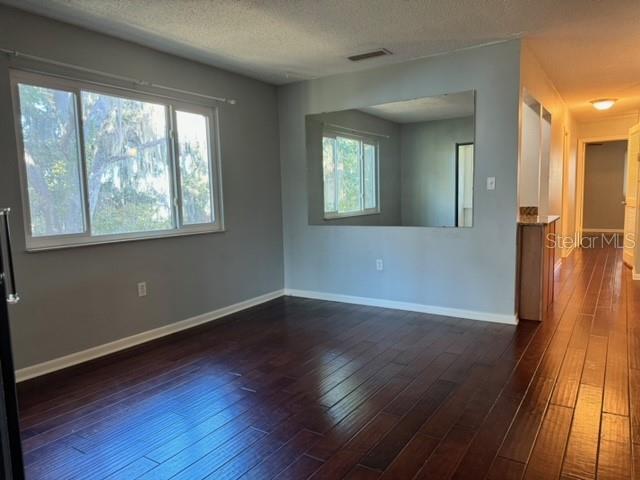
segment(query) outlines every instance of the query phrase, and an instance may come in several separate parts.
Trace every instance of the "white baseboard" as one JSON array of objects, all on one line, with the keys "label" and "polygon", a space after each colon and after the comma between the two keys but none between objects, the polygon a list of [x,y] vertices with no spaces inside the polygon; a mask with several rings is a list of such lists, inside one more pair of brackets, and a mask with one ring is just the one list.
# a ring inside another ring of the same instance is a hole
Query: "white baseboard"
[{"label": "white baseboard", "polygon": [[91,360],[137,345],[203,324],[216,320],[228,315],[269,301],[284,295],[284,290],[278,290],[246,300],[158,328],[143,332],[108,343],[31,366],[16,370],[16,381],[20,382]]},{"label": "white baseboard", "polygon": [[514,325],[518,323],[516,314],[508,315],[428,305],[365,297],[292,289],[286,289],[272,292],[161,327],[147,331],[41,363],[20,369],[16,371],[16,381],[20,382],[43,375],[104,356],[218,319],[231,314],[269,301],[284,295],[395,309],[493,322]]},{"label": "white baseboard", "polygon": [[299,297],[340,302],[410,311],[416,312],[471,319],[512,325],[516,325],[518,321],[516,314],[511,315],[469,310],[445,307],[389,300],[338,294],[323,292],[292,289],[285,289],[285,295]]}]

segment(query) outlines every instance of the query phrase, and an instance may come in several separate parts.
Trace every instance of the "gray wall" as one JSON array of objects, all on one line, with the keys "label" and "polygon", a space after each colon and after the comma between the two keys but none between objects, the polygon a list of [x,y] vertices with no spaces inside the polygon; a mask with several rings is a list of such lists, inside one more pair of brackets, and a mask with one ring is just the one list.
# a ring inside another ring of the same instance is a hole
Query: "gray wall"
[{"label": "gray wall", "polygon": [[[24,253],[25,245],[15,140],[11,104],[7,57],[0,55],[0,206],[12,207],[16,274],[23,302],[11,309],[14,349],[18,369],[174,322],[282,288],[283,284],[282,232],[276,88],[266,84],[109,37],[4,7],[0,7],[0,46],[116,74],[131,76],[202,93],[239,99],[237,105],[220,106],[220,124],[226,233],[160,239],[33,253]],[[136,282],[147,280],[149,295],[143,298],[137,298]]]},{"label": "gray wall", "polygon": [[[309,224],[356,225],[400,225],[401,218],[400,207],[400,125],[357,110],[348,110],[337,112],[306,116],[307,153],[308,165],[309,211]],[[387,136],[378,138],[379,152],[379,162],[380,214],[330,219],[324,220],[322,153],[322,142],[323,126],[324,122],[346,127]]]},{"label": "gray wall", "polygon": [[622,230],[624,226],[624,218],[623,191],[625,160],[627,148],[627,141],[617,141],[593,145],[587,145],[585,159],[584,213],[583,228],[596,230],[601,229],[607,230],[612,229]]},{"label": "gray wall", "polygon": [[455,226],[456,208],[456,185],[457,181],[456,162],[456,143],[472,143],[474,139],[474,116],[401,125],[402,177],[402,225]]},{"label": "gray wall", "polygon": [[[509,315],[514,313],[516,253],[516,198],[520,41],[513,41],[496,45],[360,72],[334,76],[282,86],[278,89],[283,197],[285,263],[285,285],[289,288],[378,298]],[[305,114],[339,110],[472,89],[476,89],[476,142],[474,200],[474,224],[472,228],[359,227],[309,226],[308,221],[305,142]],[[485,178],[496,176],[496,191],[485,191]],[[384,272],[375,272],[375,258],[385,259]]]}]

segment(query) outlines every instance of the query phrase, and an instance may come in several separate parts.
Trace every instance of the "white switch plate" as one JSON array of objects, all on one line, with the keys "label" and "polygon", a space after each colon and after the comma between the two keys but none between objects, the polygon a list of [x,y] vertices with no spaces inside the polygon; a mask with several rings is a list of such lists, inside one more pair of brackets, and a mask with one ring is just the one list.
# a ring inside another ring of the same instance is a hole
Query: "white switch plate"
[{"label": "white switch plate", "polygon": [[381,259],[376,259],[376,270],[379,271],[383,271],[384,267],[383,260]]},{"label": "white switch plate", "polygon": [[143,297],[147,295],[147,289],[146,282],[139,282],[137,285],[138,295],[139,297]]},{"label": "white switch plate", "polygon": [[487,184],[487,190],[495,190],[495,177],[487,177],[486,186]]}]

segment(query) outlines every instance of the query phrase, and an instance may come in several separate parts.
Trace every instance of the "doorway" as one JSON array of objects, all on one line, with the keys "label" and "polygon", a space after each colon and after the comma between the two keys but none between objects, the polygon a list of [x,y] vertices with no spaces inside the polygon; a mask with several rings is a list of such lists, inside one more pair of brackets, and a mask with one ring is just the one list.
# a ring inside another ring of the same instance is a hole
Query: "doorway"
[{"label": "doorway", "polygon": [[456,146],[456,168],[457,172],[456,191],[456,210],[455,214],[457,227],[472,227],[472,221],[473,183],[473,169],[474,147],[474,143],[458,143]]},{"label": "doorway", "polygon": [[[608,147],[609,144],[615,144],[620,148],[628,143],[628,135],[613,135],[578,139],[576,178],[575,219],[576,245],[581,245],[584,237],[600,234],[617,235],[621,228],[624,233],[624,219],[621,227],[618,219],[610,223],[615,227],[608,230],[607,224],[595,224],[592,216],[590,216],[590,224],[585,226],[585,206],[587,202],[585,198],[587,151],[592,156],[598,157],[598,148],[602,149],[602,153],[606,154],[609,149],[615,150],[615,147]],[[618,181],[616,180],[615,193],[605,195],[612,208],[619,212],[620,206],[624,212],[624,192],[628,167],[625,153],[623,162],[624,166],[622,176],[621,184],[618,188]],[[620,159],[618,156],[618,169],[615,169],[617,178],[620,178],[619,163]],[[613,205],[617,200],[617,205]],[[598,215],[596,212],[596,220]]]},{"label": "doorway", "polygon": [[584,182],[582,232],[586,234],[598,234],[603,233],[622,234],[624,230],[625,202],[625,189],[627,170],[627,140],[618,140],[616,141],[586,143],[585,148]]}]

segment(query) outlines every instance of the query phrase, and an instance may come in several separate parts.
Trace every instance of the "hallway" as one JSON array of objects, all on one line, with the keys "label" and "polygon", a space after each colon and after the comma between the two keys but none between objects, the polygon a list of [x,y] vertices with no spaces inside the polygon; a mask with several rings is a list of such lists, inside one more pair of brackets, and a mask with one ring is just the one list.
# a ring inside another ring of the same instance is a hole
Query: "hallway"
[{"label": "hallway", "polygon": [[539,479],[631,479],[640,466],[640,283],[633,282],[617,248],[577,250],[557,272],[555,304],[549,320],[541,324],[524,321],[517,327],[392,310],[286,297],[231,316],[228,321],[210,325],[21,386],[23,440],[29,479],[114,478],[281,478],[372,479],[376,478]]},{"label": "hallway", "polygon": [[[630,270],[623,265],[621,249],[605,248],[577,250],[557,272],[556,295],[550,321],[542,324],[526,351],[507,390],[521,391],[531,377],[531,382],[492,468],[496,475],[490,478],[520,478],[523,463],[527,463],[525,478],[538,479],[556,478],[609,479],[634,478],[632,455],[639,470],[640,427],[640,284],[632,281]],[[542,361],[538,364],[538,358],[543,351]]]}]

